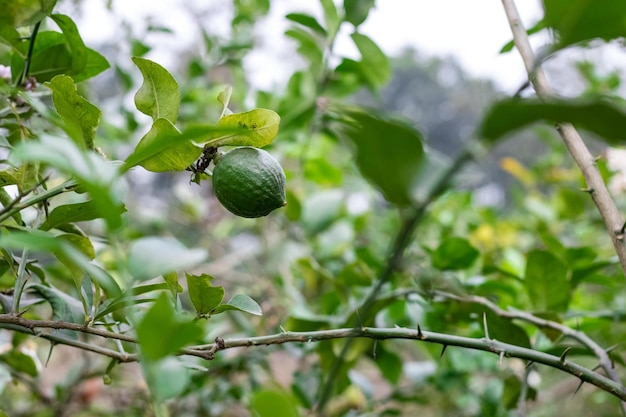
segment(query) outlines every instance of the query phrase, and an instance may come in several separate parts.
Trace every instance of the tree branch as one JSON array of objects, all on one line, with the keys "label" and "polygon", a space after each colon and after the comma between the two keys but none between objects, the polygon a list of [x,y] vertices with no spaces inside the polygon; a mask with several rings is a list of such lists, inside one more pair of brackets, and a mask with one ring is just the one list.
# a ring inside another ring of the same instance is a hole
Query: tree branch
[{"label": "tree branch", "polygon": [[[188,347],[180,350],[177,354],[195,356],[208,360],[212,360],[217,352],[231,348],[276,345],[288,343],[307,343],[335,339],[369,338],[375,340],[398,339],[407,339],[449,346],[455,346],[494,353],[500,357],[513,357],[549,366],[570,374],[605,391],[626,402],[626,389],[619,383],[596,372],[561,357],[485,338],[473,338],[423,331],[419,327],[415,329],[401,328],[377,328],[361,327],[302,332],[286,332],[258,337],[225,339],[217,338],[215,343]],[[59,321],[29,320],[10,314],[0,314],[0,327],[32,335],[48,340],[53,343],[71,346],[115,359],[121,362],[134,362],[140,359],[139,355],[121,352],[73,339],[57,334],[38,332],[37,328],[63,329],[110,339],[121,340],[137,344],[137,340],[129,336],[78,324]]]},{"label": "tree branch", "polygon": [[[556,128],[568,150],[583,174],[590,195],[604,221],[605,225],[621,264],[622,269],[626,275],[626,246],[623,235],[620,231],[624,221],[611,197],[597,168],[595,161],[576,129],[570,123],[558,123]],[[517,10],[514,0],[501,0],[512,31],[515,45],[521,56],[530,80],[539,98],[546,101],[555,95],[541,67],[536,61],[534,54],[529,42],[527,33]]]},{"label": "tree branch", "polygon": [[[520,311],[512,311],[504,310],[486,298],[478,296],[460,296],[450,293],[439,291],[433,292],[437,296],[463,303],[470,303],[482,305],[490,310],[499,317],[515,320],[520,320],[534,325],[540,328],[556,330],[563,335],[577,341],[592,351],[599,361],[599,365],[606,373],[609,378],[616,383],[622,385],[621,380],[608,354],[606,349],[603,348],[586,334],[581,331],[573,329],[560,323],[538,317],[526,312]],[[622,401],[620,403],[623,413],[626,413],[626,402]]]}]

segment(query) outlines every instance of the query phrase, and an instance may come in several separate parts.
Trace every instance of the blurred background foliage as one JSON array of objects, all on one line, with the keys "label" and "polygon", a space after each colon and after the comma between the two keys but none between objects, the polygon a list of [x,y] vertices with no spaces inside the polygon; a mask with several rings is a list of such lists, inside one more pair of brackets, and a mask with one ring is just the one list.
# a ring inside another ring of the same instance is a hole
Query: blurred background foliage
[{"label": "blurred background foliage", "polygon": [[[118,244],[150,236],[174,237],[186,247],[207,249],[208,259],[188,273],[211,275],[228,296],[244,292],[261,305],[263,317],[236,312],[214,316],[202,323],[205,340],[353,326],[354,313],[385,264],[390,242],[399,229],[403,210],[389,203],[358,171],[351,140],[337,131],[328,117],[337,106],[362,106],[403,116],[423,135],[429,159],[445,167],[473,137],[488,106],[503,95],[490,81],[471,78],[453,58],[424,56],[412,49],[389,58],[357,30],[351,37],[362,54],[360,61],[334,55],[332,50],[340,25],[358,27],[374,1],[348,1],[333,14],[331,1],[323,1],[324,18],[291,13],[286,37],[299,54],[285,53],[285,61],[272,64],[293,69],[284,83],[270,90],[258,89],[245,60],[259,49],[256,33],[267,21],[270,0],[235,0],[218,4],[179,6],[197,18],[200,36],[189,49],[175,50],[175,64],[168,67],[181,87],[180,127],[218,120],[222,108],[215,98],[225,85],[233,86],[232,111],[262,107],[276,110],[282,119],[279,135],[268,149],[281,163],[287,176],[288,207],[259,220],[236,218],[218,204],[208,183],[191,184],[189,173],[151,173],[135,167],[123,179],[119,191],[126,210]],[[615,346],[611,358],[622,365],[621,342],[626,338],[624,280],[602,222],[584,188],[583,179],[553,129],[534,126],[497,145],[489,154],[466,165],[455,177],[454,186],[430,207],[406,253],[402,269],[382,289],[375,307],[377,327],[401,326],[482,338],[484,306],[454,301],[445,294],[484,296],[504,309],[524,310],[583,330],[603,347]],[[579,415],[616,416],[618,400],[587,384],[574,396],[579,380],[554,370],[506,358],[501,365],[492,354],[450,347],[441,358],[439,346],[400,340],[377,342],[359,340],[352,345],[337,380],[337,392],[328,405],[328,415],[525,416]],[[187,374],[174,373],[162,383],[164,388],[176,384],[175,392],[163,394],[171,416],[306,416],[342,345],[340,341],[226,350],[209,363],[187,357],[170,360],[186,366]],[[107,370],[110,361],[89,353],[51,345],[4,330],[0,332],[0,406],[10,416],[149,416],[150,393],[138,364],[120,365]],[[95,142],[109,160],[125,160],[148,127],[148,119],[133,109],[132,98],[142,81],[129,56],[152,58],[152,49],[160,42],[176,42],[175,29],[156,18],[140,29],[118,18],[119,35],[90,46],[106,57],[112,68],[79,86],[79,92],[104,111]],[[493,338],[559,355],[572,342],[551,332],[490,314],[486,315]],[[621,77],[582,59],[576,66],[582,97],[619,97]],[[105,226],[97,221],[80,224],[94,245],[96,262],[115,276],[120,248],[106,240]],[[48,256],[41,259],[42,281],[77,297],[62,263]],[[89,3],[60,1],[56,9],[80,22],[82,10]],[[14,111],[2,113],[2,139],[13,144]],[[622,174],[602,157],[597,163],[607,181],[617,182]],[[594,355],[582,348],[569,355],[588,368],[596,366]],[[533,280],[531,268],[556,270],[553,280]],[[420,175],[417,196],[433,181],[434,168]],[[0,291],[8,296],[14,283],[7,271],[0,279]],[[31,120],[29,128],[34,136],[49,129],[41,120]],[[0,47],[0,64],[10,66],[10,47]],[[35,318],[50,315],[44,304],[30,312]],[[185,291],[181,296],[182,309],[194,311]],[[604,146],[589,137],[592,148],[604,157]],[[74,201],[72,196],[60,196],[53,205]],[[228,15],[227,32],[212,29],[223,26]]]}]

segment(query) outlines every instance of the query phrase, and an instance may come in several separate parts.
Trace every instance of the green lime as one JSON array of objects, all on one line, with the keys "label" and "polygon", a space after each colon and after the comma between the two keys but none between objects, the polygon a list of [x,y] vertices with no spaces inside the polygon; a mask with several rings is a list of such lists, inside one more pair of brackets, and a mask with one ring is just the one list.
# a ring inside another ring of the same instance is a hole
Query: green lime
[{"label": "green lime", "polygon": [[217,198],[224,207],[235,215],[248,218],[255,218],[268,215],[272,211],[286,205],[286,180],[285,175],[279,163],[266,151],[252,147],[239,147],[215,158],[212,180],[214,192]]}]

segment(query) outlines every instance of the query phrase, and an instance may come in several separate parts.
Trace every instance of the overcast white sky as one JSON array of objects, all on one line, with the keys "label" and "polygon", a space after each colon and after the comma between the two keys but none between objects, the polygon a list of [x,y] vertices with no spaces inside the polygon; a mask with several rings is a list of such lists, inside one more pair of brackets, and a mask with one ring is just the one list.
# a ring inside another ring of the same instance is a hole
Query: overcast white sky
[{"label": "overcast white sky", "polygon": [[[508,92],[515,91],[526,79],[521,61],[516,51],[501,56],[497,51],[512,38],[500,0],[377,0],[375,8],[360,30],[374,39],[387,54],[396,54],[409,44],[428,55],[455,56],[464,68],[472,75],[492,78]],[[175,62],[177,56],[172,53],[179,45],[194,42],[196,24],[185,5],[195,4],[197,8],[209,7],[216,11],[211,17],[212,31],[227,33],[230,18],[227,14],[229,0],[135,0],[131,1],[113,0],[114,11],[137,27],[145,26],[147,16],[152,16],[153,20],[176,30],[176,36],[162,35],[162,44],[147,56],[167,66]],[[292,69],[284,68],[285,56],[292,53],[294,45],[289,43],[282,34],[288,26],[283,16],[290,12],[301,11],[321,16],[321,9],[318,0],[272,0],[272,13],[258,25],[262,47],[254,52],[246,63],[246,70],[257,87],[267,88],[284,83]],[[97,43],[104,38],[110,39],[120,35],[120,22],[112,19],[112,15],[104,10],[104,0],[83,0],[87,14],[79,22],[79,28],[88,44]],[[525,24],[528,28],[541,17],[540,0],[518,0],[518,8]],[[336,47],[336,53],[355,57],[359,55],[348,36],[352,28],[346,25]],[[536,47],[546,42],[545,38],[533,37]],[[147,43],[153,46],[158,44],[147,39]]]}]

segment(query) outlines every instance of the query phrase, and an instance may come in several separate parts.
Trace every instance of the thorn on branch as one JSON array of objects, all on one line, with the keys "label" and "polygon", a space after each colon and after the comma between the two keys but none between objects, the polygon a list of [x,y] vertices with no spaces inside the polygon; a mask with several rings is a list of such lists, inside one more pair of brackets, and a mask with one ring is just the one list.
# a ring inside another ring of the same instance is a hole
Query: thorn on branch
[{"label": "thorn on branch", "polygon": [[505,354],[504,350],[503,352],[502,350],[499,354],[499,367],[502,368],[503,366],[503,361]]},{"label": "thorn on branch", "polygon": [[441,350],[439,358],[442,358],[448,346],[449,345],[444,344],[443,346],[442,344],[442,350]]},{"label": "thorn on branch", "polygon": [[489,340],[491,340],[490,339],[487,322],[486,313],[485,311],[483,314],[483,320],[484,334],[486,339]]},{"label": "thorn on branch", "polygon": [[577,387],[575,391],[572,396],[575,396],[579,391],[583,385],[584,383],[584,382],[581,378],[580,382]]},{"label": "thorn on branch", "polygon": [[425,337],[423,333],[419,324],[417,324],[417,335],[418,339],[423,340],[425,339]]},{"label": "thorn on branch", "polygon": [[533,366],[535,362],[534,361],[530,361],[526,363],[525,368],[528,369],[532,366]]},{"label": "thorn on branch", "polygon": [[559,359],[562,364],[565,364],[566,362],[566,356],[572,349],[572,347],[567,347],[563,353],[561,355]]},{"label": "thorn on branch", "polygon": [[373,345],[373,347],[372,356],[375,361],[377,357],[376,353],[377,349],[378,339],[375,339]]},{"label": "thorn on branch", "polygon": [[592,188],[581,188],[580,191],[590,194],[593,194],[595,190]]}]

